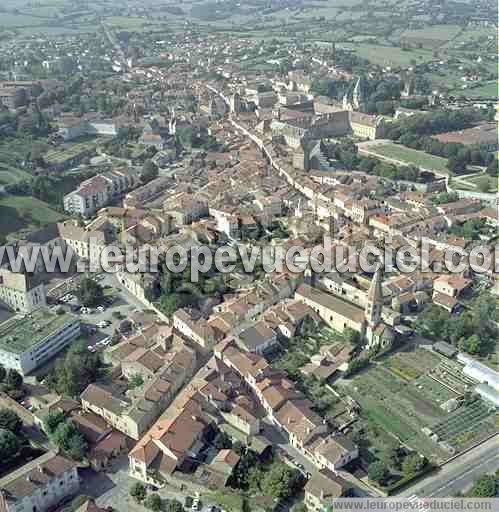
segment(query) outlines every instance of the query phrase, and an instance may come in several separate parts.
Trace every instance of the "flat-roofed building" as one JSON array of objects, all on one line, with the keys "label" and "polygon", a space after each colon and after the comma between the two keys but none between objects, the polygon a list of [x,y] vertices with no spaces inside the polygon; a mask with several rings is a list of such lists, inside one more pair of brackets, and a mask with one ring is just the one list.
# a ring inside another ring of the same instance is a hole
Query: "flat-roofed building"
[{"label": "flat-roofed building", "polygon": [[28,315],[23,316],[17,315],[0,324],[0,363],[3,367],[14,369],[23,374],[27,374],[31,372],[54,356],[80,335],[80,319],[68,313],[58,314],[51,310],[45,308],[41,308]]}]

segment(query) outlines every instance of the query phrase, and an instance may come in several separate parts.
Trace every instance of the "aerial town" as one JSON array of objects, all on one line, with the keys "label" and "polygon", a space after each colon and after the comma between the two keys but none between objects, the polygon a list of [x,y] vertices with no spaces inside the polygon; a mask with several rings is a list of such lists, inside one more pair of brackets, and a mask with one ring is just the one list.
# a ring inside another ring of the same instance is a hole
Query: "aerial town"
[{"label": "aerial town", "polygon": [[0,7],[0,512],[332,512],[341,500],[399,499],[419,509],[431,498],[499,498],[499,401],[498,158],[497,4],[488,0],[352,0],[154,1],[2,0]]}]

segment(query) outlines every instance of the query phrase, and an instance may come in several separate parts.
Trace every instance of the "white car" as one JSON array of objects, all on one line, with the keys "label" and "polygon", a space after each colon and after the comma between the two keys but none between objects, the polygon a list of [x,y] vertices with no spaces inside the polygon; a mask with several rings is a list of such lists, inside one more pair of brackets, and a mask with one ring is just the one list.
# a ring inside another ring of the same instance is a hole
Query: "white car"
[{"label": "white car", "polygon": [[101,329],[107,328],[110,324],[110,322],[108,321],[102,321],[98,323],[97,326]]},{"label": "white car", "polygon": [[96,308],[99,313],[104,313],[106,309],[104,306],[99,306]]},{"label": "white car", "polygon": [[96,352],[96,348],[93,346],[89,346],[88,345],[87,350],[92,353]]}]

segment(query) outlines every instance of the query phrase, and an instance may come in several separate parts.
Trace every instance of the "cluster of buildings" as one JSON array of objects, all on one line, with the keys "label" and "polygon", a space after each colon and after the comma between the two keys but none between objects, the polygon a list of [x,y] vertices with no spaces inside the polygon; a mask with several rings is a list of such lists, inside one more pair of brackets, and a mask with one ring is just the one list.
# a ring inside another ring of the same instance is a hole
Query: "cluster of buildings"
[{"label": "cluster of buildings", "polygon": [[[362,351],[387,351],[408,332],[401,320],[413,317],[429,303],[455,314],[473,290],[474,275],[466,258],[477,242],[450,233],[471,219],[479,219],[492,229],[498,225],[495,199],[449,195],[447,203],[436,199],[446,186],[444,179],[422,188],[407,181],[402,188],[389,179],[343,168],[330,156],[342,136],[366,141],[382,138],[393,119],[361,113],[366,101],[365,83],[359,79],[339,104],[312,94],[313,77],[297,69],[279,77],[241,72],[226,55],[240,55],[242,60],[259,49],[252,41],[236,40],[217,44],[215,37],[190,36],[181,41],[171,35],[171,53],[158,49],[158,56],[172,66],[135,66],[112,52],[106,59],[127,86],[124,100],[126,113],[109,120],[95,114],[58,116],[58,138],[68,143],[87,135],[116,136],[120,127],[137,128],[139,145],[157,150],[154,161],[169,170],[146,184],[132,166],[117,167],[86,180],[64,198],[64,210],[74,218],[28,236],[14,246],[16,251],[58,247],[83,261],[96,262],[107,245],[132,246],[138,255],[150,245],[162,252],[177,244],[189,251],[202,245],[244,247],[269,245],[275,248],[303,247],[308,256],[319,243],[329,243],[333,256],[350,247],[357,251],[382,244],[389,235],[395,249],[409,245],[420,256],[427,242],[429,271],[384,272],[379,264],[372,273],[355,268],[327,273],[279,271],[268,273],[233,271],[230,292],[208,293],[193,305],[176,309],[168,318],[155,301],[152,291],[162,287],[160,271],[132,273],[117,263],[119,285],[142,302],[149,312],[130,316],[131,333],[104,350],[101,357],[112,369],[112,383],[94,382],[73,399],[58,396],[38,405],[27,417],[40,429],[48,412],[59,411],[78,428],[89,444],[88,460],[95,471],[105,471],[112,458],[127,452],[131,477],[159,487],[167,481],[195,490],[224,488],[236,469],[241,457],[233,449],[212,450],[213,440],[221,432],[236,430],[262,460],[269,450],[268,425],[283,433],[288,445],[316,468],[305,485],[305,504],[310,512],[328,511],[336,498],[352,493],[352,483],[342,478],[342,470],[359,457],[359,447],[319,414],[286,373],[271,366],[269,354],[294,337],[323,325],[356,341],[323,346],[298,370],[326,385]],[[46,276],[39,260],[35,272],[15,271],[3,260],[0,264],[0,302],[17,315],[0,324],[0,365],[27,375],[43,365],[81,335],[80,320],[72,314],[47,308]],[[79,490],[77,467],[63,456],[49,453],[0,479],[0,512],[43,512]],[[497,374],[471,359],[461,357],[463,373],[481,382],[476,391],[497,405]],[[491,126],[484,126],[434,136],[442,142],[479,143],[495,149]],[[308,55],[323,79],[352,80],[352,76],[337,67],[334,54]],[[30,82],[0,83],[0,103],[10,109],[35,85]],[[178,156],[178,142],[188,131],[199,145],[208,139],[212,145],[193,151],[182,166],[169,166]],[[449,248],[465,265],[460,274],[445,274],[437,269]],[[217,73],[219,80],[191,79],[209,70]],[[479,243],[492,245],[494,239],[484,232]],[[399,109],[397,117],[416,115],[408,109]],[[46,69],[51,69],[51,52],[47,52]],[[89,502],[84,510],[99,511]],[[85,67],[85,53],[77,64]]]}]

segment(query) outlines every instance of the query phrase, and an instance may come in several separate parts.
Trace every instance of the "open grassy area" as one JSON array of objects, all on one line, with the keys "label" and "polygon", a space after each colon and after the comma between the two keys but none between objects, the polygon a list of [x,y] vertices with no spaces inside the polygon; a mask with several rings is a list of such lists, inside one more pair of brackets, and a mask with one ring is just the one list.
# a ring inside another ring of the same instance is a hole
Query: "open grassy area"
[{"label": "open grassy area", "polygon": [[6,185],[15,183],[20,181],[30,179],[31,175],[25,171],[9,165],[0,162],[0,185]]},{"label": "open grassy area", "polygon": [[494,81],[474,88],[462,89],[458,89],[452,92],[457,94],[475,98],[498,98],[499,92],[497,81]]},{"label": "open grassy area", "polygon": [[406,163],[418,166],[428,170],[432,170],[441,173],[448,174],[449,172],[447,168],[447,159],[435,156],[397,144],[391,143],[386,144],[369,146],[370,152]]},{"label": "open grassy area", "polygon": [[27,196],[9,196],[0,197],[0,236],[8,236],[15,233],[21,237],[24,232],[28,232],[48,224],[60,221],[66,217],[64,215],[52,209],[48,204],[33,197]]},{"label": "open grassy area", "polygon": [[409,50],[403,50],[399,47],[385,46],[373,44],[340,44],[342,48],[353,50],[359,57],[362,57],[377,65],[397,67],[410,65],[412,60],[415,60],[418,64],[429,61],[433,59],[432,52],[428,50],[413,49]]},{"label": "open grassy area", "polygon": [[422,29],[410,30],[404,31],[401,35],[401,39],[410,41],[411,43],[420,44],[425,48],[430,43],[430,47],[435,47],[452,40],[459,34],[462,29],[460,26],[454,25],[435,25],[433,26],[429,26]]}]

